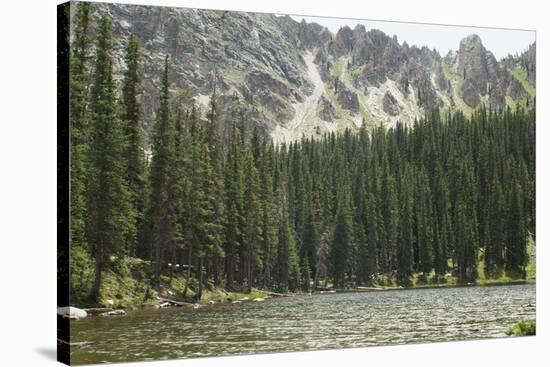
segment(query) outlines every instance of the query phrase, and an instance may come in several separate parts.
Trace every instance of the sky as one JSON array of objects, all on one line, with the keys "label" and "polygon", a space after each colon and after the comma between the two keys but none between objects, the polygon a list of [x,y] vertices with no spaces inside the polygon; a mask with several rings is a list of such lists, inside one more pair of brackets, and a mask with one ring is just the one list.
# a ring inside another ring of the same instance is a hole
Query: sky
[{"label": "sky", "polygon": [[332,33],[336,33],[340,28],[346,25],[353,29],[358,24],[363,24],[367,30],[372,29],[379,29],[390,36],[397,35],[399,43],[406,41],[410,46],[414,45],[418,47],[425,46],[436,49],[443,57],[450,50],[457,50],[461,39],[473,33],[479,34],[485,48],[492,52],[496,58],[500,59],[510,54],[520,53],[527,49],[529,45],[535,41],[535,31],[473,27],[438,25],[414,23],[394,22],[336,18],[300,16],[290,16],[299,22],[304,18],[308,23],[315,22],[327,27]]}]

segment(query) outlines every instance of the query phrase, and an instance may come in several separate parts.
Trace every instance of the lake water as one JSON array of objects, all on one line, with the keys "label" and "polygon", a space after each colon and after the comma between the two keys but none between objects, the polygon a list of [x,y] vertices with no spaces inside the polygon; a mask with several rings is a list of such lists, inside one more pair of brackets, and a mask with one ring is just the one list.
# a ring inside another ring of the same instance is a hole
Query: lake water
[{"label": "lake water", "polygon": [[73,364],[150,360],[222,355],[337,348],[503,337],[507,328],[516,322],[535,318],[535,284],[524,285],[430,289],[417,289],[381,292],[355,293],[342,293],[269,299],[264,302],[252,302],[240,304],[222,304],[194,310],[179,308],[132,311],[125,316],[88,318],[71,323],[71,342],[76,344],[71,351],[71,360]]}]

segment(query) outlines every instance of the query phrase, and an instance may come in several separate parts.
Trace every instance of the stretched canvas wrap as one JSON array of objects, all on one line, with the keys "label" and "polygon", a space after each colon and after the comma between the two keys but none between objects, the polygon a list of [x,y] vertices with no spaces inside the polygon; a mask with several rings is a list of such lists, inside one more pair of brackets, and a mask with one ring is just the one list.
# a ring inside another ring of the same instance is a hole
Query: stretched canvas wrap
[{"label": "stretched canvas wrap", "polygon": [[83,364],[309,350],[535,335],[535,159],[536,51],[534,31],[481,28],[104,3],[72,2],[58,6],[58,357],[64,364]]}]

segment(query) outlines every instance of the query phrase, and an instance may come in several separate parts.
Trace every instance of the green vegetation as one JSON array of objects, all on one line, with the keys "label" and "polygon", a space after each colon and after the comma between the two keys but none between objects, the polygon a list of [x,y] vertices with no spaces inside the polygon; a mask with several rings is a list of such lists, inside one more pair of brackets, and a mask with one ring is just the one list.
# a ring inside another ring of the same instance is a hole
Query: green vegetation
[{"label": "green vegetation", "polygon": [[445,76],[452,84],[452,98],[455,104],[457,109],[461,111],[467,116],[471,116],[475,110],[475,109],[466,104],[462,98],[457,93],[457,91],[461,82],[461,77],[459,74],[452,70],[452,65],[447,64],[446,62],[442,62],[442,69]]},{"label": "green vegetation", "polygon": [[339,58],[334,60],[333,61],[330,69],[330,73],[334,76],[339,78],[344,77],[344,73],[346,69],[346,63],[348,62],[348,58],[343,56]]},{"label": "green vegetation", "polygon": [[[171,62],[166,56],[151,144],[151,158],[146,159],[141,132],[141,61],[139,45],[133,37],[128,44],[121,97],[113,76],[113,41],[108,17],[102,19],[98,29],[91,78],[80,82],[91,92],[73,103],[85,103],[78,121],[88,121],[88,138],[81,140],[80,191],[73,192],[72,209],[83,222],[84,232],[77,225],[71,234],[72,296],[73,304],[100,304],[111,298],[120,308],[150,303],[156,295],[186,300],[209,300],[229,298],[224,291],[261,295],[260,289],[281,292],[308,292],[319,287],[351,288],[376,285],[423,286],[435,284],[484,284],[525,279],[533,275],[531,251],[535,234],[535,110],[489,110],[482,106],[467,117],[462,112],[429,114],[410,127],[397,123],[395,127],[349,130],[276,146],[256,128],[247,128],[246,113],[233,113],[226,127],[218,119],[224,108],[214,88],[206,116],[202,118],[193,102],[173,94],[170,79]],[[87,27],[76,27],[75,40],[82,39]],[[76,24],[86,21],[86,13],[79,10]]]},{"label": "green vegetation", "polygon": [[[198,285],[196,278],[191,278],[185,299],[182,295],[187,285],[185,270],[173,268],[174,272],[168,271],[160,276],[158,289],[151,286],[155,277],[151,262],[136,258],[125,257],[120,259],[112,257],[109,261],[109,270],[104,272],[98,302],[86,299],[86,293],[74,294],[73,299],[78,301],[78,305],[82,307],[93,307],[99,305],[107,305],[109,301],[113,301],[113,307],[129,309],[158,305],[157,297],[187,302],[196,302],[195,291]],[[206,284],[200,300],[202,304],[216,303],[237,300],[247,297],[251,300],[258,298],[269,298],[271,292],[254,288],[247,292],[246,288],[240,292],[236,290],[231,291],[215,285],[211,281]],[[89,261],[86,266],[80,268],[88,279],[88,287],[92,285],[94,270],[93,263]],[[86,285],[79,284],[78,279],[74,279],[76,289],[86,289]]]},{"label": "green vegetation", "polygon": [[527,280],[535,280],[536,278],[536,247],[534,239],[532,235],[530,235],[528,240],[527,249],[528,262],[526,268]]},{"label": "green vegetation", "polygon": [[511,75],[517,79],[528,93],[530,97],[534,97],[536,94],[535,87],[529,82],[527,78],[527,71],[521,68],[515,68],[510,70]]},{"label": "green vegetation", "polygon": [[534,320],[530,320],[523,322],[519,322],[510,327],[506,332],[507,335],[512,336],[532,336],[536,335],[536,321]]}]

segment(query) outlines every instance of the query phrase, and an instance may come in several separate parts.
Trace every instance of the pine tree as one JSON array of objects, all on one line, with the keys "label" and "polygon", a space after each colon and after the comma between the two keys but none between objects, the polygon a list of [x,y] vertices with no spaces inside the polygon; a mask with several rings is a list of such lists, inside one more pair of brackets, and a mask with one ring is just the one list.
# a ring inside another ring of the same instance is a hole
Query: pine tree
[{"label": "pine tree", "polygon": [[[315,265],[315,257],[320,241],[318,227],[314,217],[314,211],[311,205],[308,211],[307,218],[304,229],[302,248],[302,255],[303,263],[307,263],[308,268],[311,272],[311,264]],[[309,280],[310,274],[305,274],[302,270],[302,275],[307,276]]]},{"label": "pine tree", "polygon": [[405,286],[409,286],[411,282],[410,278],[412,274],[412,256],[412,246],[415,240],[413,230],[413,195],[411,185],[413,178],[409,166],[407,166],[404,174],[404,178],[402,183],[401,198],[401,215],[400,222],[401,232],[398,239],[397,254],[397,278],[398,284]]},{"label": "pine tree", "polygon": [[88,214],[87,237],[91,246],[95,261],[95,278],[91,296],[93,300],[98,300],[102,278],[102,273],[109,264],[109,259],[111,255],[122,256],[126,238],[133,230],[131,211],[130,197],[125,178],[126,167],[124,157],[126,146],[123,122],[118,118],[116,88],[112,73],[112,57],[113,37],[111,33],[111,22],[109,18],[103,16],[97,33],[96,54],[90,105],[91,115],[91,143],[89,152],[90,162],[88,176]]},{"label": "pine tree", "polygon": [[208,255],[212,261],[212,265],[214,274],[214,281],[217,286],[220,282],[220,261],[224,256],[223,246],[224,238],[224,202],[223,159],[222,144],[220,140],[219,127],[219,112],[220,114],[219,98],[215,89],[210,100],[210,109],[207,114],[208,126],[207,142],[209,154],[209,162],[210,166],[208,170],[210,175],[209,179],[210,183],[206,189],[209,191],[210,203],[212,210],[212,225],[210,229],[211,243]]},{"label": "pine tree", "polygon": [[373,285],[378,273],[378,260],[379,226],[379,217],[376,210],[377,204],[376,206],[374,194],[370,193],[366,202],[366,208],[367,224],[366,228],[367,248],[367,254],[366,252],[367,260],[365,266],[365,281],[367,285]]},{"label": "pine tree", "polygon": [[447,272],[448,266],[448,249],[453,247],[451,234],[452,234],[451,224],[449,218],[449,196],[448,187],[446,179],[443,175],[443,169],[441,163],[436,163],[434,174],[433,203],[434,209],[433,228],[434,232],[433,239],[433,244],[434,258],[433,258],[435,274],[438,281],[442,281]]},{"label": "pine tree", "polygon": [[244,170],[242,156],[242,151],[240,143],[241,139],[241,134],[238,128],[233,123],[225,167],[224,177],[226,202],[225,203],[226,219],[225,226],[225,243],[224,247],[225,251],[226,264],[225,268],[227,279],[227,284],[231,287],[236,277],[236,271],[239,265],[239,254],[241,250],[242,239],[244,234],[243,224],[245,220],[244,217]]},{"label": "pine tree", "polygon": [[418,174],[416,198],[415,209],[416,207],[416,241],[418,248],[418,262],[417,270],[422,273],[422,281],[427,282],[427,276],[431,273],[433,266],[433,235],[432,222],[433,218],[431,192],[428,183],[428,179],[424,170],[421,170]]},{"label": "pine tree", "polygon": [[261,211],[258,194],[259,190],[259,181],[258,172],[254,162],[254,158],[251,150],[247,150],[245,160],[245,170],[247,173],[245,183],[245,191],[244,196],[246,229],[244,239],[246,250],[247,289],[250,293],[255,280],[255,275],[260,249],[260,244],[262,240]]},{"label": "pine tree", "polygon": [[75,20],[74,41],[71,49],[70,62],[70,101],[71,143],[71,216],[71,245],[77,247],[86,245],[85,230],[86,206],[85,192],[86,172],[86,163],[89,135],[88,129],[89,119],[87,108],[88,102],[88,93],[89,75],[88,64],[90,41],[88,33],[91,14],[90,4],[86,3],[78,4]]},{"label": "pine tree", "polygon": [[[122,118],[125,124],[125,133],[128,141],[128,145],[125,154],[125,160],[127,163],[127,169],[126,178],[132,199],[132,202],[135,213],[135,225],[136,231],[130,234],[128,241],[131,247],[127,250],[132,255],[137,249],[138,231],[143,234],[143,221],[145,206],[145,199],[146,195],[145,186],[145,158],[143,142],[140,125],[143,118],[143,108],[140,100],[142,92],[141,77],[142,73],[141,68],[141,56],[138,41],[133,33],[129,38],[125,58],[126,69],[124,73],[124,78],[122,88]],[[140,247],[140,255],[145,256],[143,241]]]},{"label": "pine tree", "polygon": [[74,20],[74,41],[71,48],[70,61],[69,97],[70,111],[70,203],[70,244],[71,294],[72,298],[87,297],[88,291],[82,282],[85,264],[89,259],[90,250],[86,235],[86,221],[87,215],[86,189],[89,140],[89,126],[88,94],[90,74],[88,62],[91,42],[88,34],[89,30],[90,16],[91,11],[89,3],[79,3],[77,9]]},{"label": "pine tree", "polygon": [[352,226],[351,219],[345,193],[342,193],[339,202],[339,206],[336,218],[331,251],[332,267],[332,273],[334,281],[334,286],[338,288],[344,288],[345,277],[349,264],[349,253],[351,249],[353,240],[352,237]]},{"label": "pine tree", "polygon": [[[190,187],[190,181],[188,173],[190,162],[189,157],[192,143],[188,130],[189,120],[195,119],[194,108],[192,113],[184,112],[181,103],[180,96],[178,96],[176,105],[174,107],[175,114],[174,151],[174,157],[169,182],[169,190],[171,195],[168,218],[174,224],[174,235],[169,247],[171,264],[176,264],[180,255],[180,263],[184,263],[183,255],[188,242],[189,206],[189,198],[192,194]],[[170,278],[176,269],[171,267]]]},{"label": "pine tree", "polygon": [[384,179],[382,187],[380,200],[383,229],[383,242],[379,249],[380,254],[379,257],[380,270],[387,274],[391,272],[394,268],[397,244],[399,217],[399,213],[395,179],[388,173],[386,173]]},{"label": "pine tree", "polygon": [[518,182],[514,180],[511,185],[511,191],[508,200],[508,207],[507,234],[505,256],[505,265],[507,274],[513,277],[518,277],[525,278],[525,268],[527,260],[527,253],[526,249],[527,237],[527,232],[525,220],[523,203],[522,199],[523,195],[522,189]]},{"label": "pine tree", "polygon": [[487,211],[489,216],[488,221],[488,226],[489,238],[485,245],[484,263],[485,265],[485,275],[488,276],[498,278],[501,274],[504,267],[504,251],[506,244],[506,222],[507,216],[506,209],[506,202],[502,191],[502,187],[496,173],[493,173],[491,188],[488,199],[488,206]]},{"label": "pine tree", "polygon": [[284,291],[288,290],[295,291],[298,287],[301,280],[299,259],[296,248],[294,237],[292,233],[288,217],[287,209],[283,205],[281,218],[279,222],[277,260],[278,280],[277,285],[280,290]]},{"label": "pine tree", "polygon": [[267,149],[264,142],[261,157],[260,170],[260,187],[261,227],[262,236],[261,241],[262,259],[261,264],[262,286],[267,287],[271,282],[272,275],[275,259],[277,239],[274,196],[273,189],[272,164],[272,157],[274,153],[272,145]]},{"label": "pine tree", "polygon": [[150,209],[150,237],[152,244],[154,267],[157,286],[159,286],[161,272],[165,252],[169,247],[176,234],[176,227],[172,217],[169,221],[170,209],[170,200],[173,196],[170,189],[171,175],[174,162],[175,134],[169,103],[170,98],[168,72],[168,58],[166,56],[160,96],[160,103],[156,118],[152,147],[152,155],[150,175],[151,188]]}]

